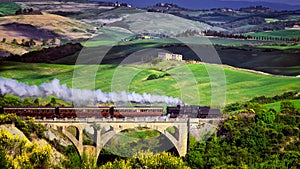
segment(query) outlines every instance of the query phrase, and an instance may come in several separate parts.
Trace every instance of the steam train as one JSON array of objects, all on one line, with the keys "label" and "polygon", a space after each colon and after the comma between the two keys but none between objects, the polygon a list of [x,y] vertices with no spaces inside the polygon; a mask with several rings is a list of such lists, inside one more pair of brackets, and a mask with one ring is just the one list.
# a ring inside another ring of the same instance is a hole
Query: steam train
[{"label": "steam train", "polygon": [[3,107],[1,110],[2,113],[11,114],[15,114],[19,116],[28,116],[38,118],[84,118],[88,117],[105,118],[117,118],[132,117],[167,116],[171,118],[183,117],[198,118],[214,118],[221,117],[222,115],[219,109],[212,109],[207,106],[182,106],[178,105],[173,107],[169,106],[166,109],[166,113],[164,113],[164,107],[160,106],[136,106],[132,107],[126,106],[108,107]]}]

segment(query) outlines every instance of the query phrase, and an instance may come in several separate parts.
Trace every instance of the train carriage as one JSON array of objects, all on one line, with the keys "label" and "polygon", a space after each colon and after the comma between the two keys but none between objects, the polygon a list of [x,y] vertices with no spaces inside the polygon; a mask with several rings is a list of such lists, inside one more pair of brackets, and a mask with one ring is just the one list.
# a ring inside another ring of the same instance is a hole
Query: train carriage
[{"label": "train carriage", "polygon": [[84,117],[109,117],[110,113],[110,107],[63,107],[59,108],[59,117],[66,118]]},{"label": "train carriage", "polygon": [[76,117],[76,109],[75,111],[74,107],[61,107],[60,109],[59,107],[58,116],[61,118],[72,118]]},{"label": "train carriage", "polygon": [[114,117],[120,117],[118,118],[127,117],[138,117],[155,116],[162,116],[163,114],[163,107],[155,106],[141,106],[131,107],[127,107],[123,106],[125,107],[114,107],[113,111],[114,115]]},{"label": "train carriage", "polygon": [[51,118],[55,117],[55,112],[56,108],[52,107],[4,107],[3,110],[4,113],[9,114],[15,114],[19,116],[28,116],[32,117],[41,118],[45,117],[47,118]]}]

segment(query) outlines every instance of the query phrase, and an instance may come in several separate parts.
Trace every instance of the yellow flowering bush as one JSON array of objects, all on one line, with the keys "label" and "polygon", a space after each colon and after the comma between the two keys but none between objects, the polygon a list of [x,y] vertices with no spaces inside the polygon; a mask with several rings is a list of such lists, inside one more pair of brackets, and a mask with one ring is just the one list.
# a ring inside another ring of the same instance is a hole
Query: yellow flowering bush
[{"label": "yellow flowering bush", "polygon": [[8,164],[8,168],[18,169],[29,168],[37,168],[41,169],[44,168],[48,168],[52,165],[50,163],[51,153],[51,146],[47,145],[43,146],[41,146],[36,143],[32,143],[25,139],[26,138],[21,138],[10,133],[4,130],[0,130],[0,149],[4,150],[6,154],[5,158]]}]

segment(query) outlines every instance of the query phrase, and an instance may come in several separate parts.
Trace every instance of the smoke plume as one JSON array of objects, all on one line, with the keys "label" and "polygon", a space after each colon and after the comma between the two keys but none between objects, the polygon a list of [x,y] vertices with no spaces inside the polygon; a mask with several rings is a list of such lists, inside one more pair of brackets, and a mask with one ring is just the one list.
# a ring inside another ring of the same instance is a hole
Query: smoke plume
[{"label": "smoke plume", "polygon": [[90,103],[126,103],[130,102],[143,103],[155,103],[178,104],[182,104],[182,102],[179,98],[175,98],[166,96],[155,95],[147,94],[148,93],[139,94],[134,92],[130,93],[124,91],[119,93],[113,92],[106,93],[101,91],[100,89],[96,90],[92,90],[78,89],[68,88],[66,84],[60,84],[60,82],[57,78],[48,83],[44,83],[39,86],[35,85],[30,85],[26,83],[19,82],[13,79],[5,79],[0,76],[0,91],[2,95],[11,94],[22,97],[28,97],[51,96],[51,95],[68,102],[72,102],[77,105],[80,105]]}]

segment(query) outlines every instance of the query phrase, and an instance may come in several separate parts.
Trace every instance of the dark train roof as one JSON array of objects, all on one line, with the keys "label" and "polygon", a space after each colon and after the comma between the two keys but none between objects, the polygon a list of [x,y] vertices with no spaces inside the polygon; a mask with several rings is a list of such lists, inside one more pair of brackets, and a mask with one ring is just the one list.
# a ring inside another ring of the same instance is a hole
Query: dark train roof
[{"label": "dark train roof", "polygon": [[102,106],[100,107],[59,107],[59,109],[98,109],[101,108],[99,109],[104,108],[108,108],[108,109],[111,107],[107,106]]},{"label": "dark train roof", "polygon": [[113,107],[116,108],[165,108],[162,106],[115,106],[117,107]]},{"label": "dark train roof", "polygon": [[3,107],[3,109],[55,109],[55,107]]}]

